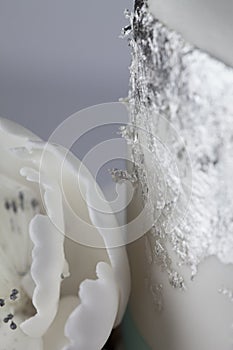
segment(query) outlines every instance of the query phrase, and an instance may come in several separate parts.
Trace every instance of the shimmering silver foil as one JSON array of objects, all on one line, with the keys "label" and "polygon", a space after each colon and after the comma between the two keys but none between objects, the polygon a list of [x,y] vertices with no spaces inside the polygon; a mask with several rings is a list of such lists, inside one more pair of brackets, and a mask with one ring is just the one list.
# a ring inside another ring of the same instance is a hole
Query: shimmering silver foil
[{"label": "shimmering silver foil", "polygon": [[167,271],[170,283],[175,288],[185,289],[185,284],[177,266],[184,264],[190,266],[191,276],[195,276],[199,263],[213,254],[223,263],[233,263],[233,103],[233,69],[218,61],[184,41],[181,35],[169,29],[150,14],[146,1],[136,1],[134,14],[127,13],[131,24],[125,29],[132,51],[132,63],[130,69],[130,90],[128,99],[130,114],[130,125],[122,131],[130,146],[134,170],[142,187],[142,199],[154,221],[147,240],[148,262],[160,264],[161,268]]}]

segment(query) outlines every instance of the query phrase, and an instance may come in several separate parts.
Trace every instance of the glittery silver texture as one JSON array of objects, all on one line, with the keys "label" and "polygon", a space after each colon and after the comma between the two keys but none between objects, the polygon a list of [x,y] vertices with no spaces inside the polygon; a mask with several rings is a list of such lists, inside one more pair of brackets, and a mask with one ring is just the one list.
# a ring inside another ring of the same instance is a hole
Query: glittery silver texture
[{"label": "glittery silver texture", "polygon": [[227,297],[232,303],[233,301],[233,291],[227,288],[220,288],[218,292],[223,295]]},{"label": "glittery silver texture", "polygon": [[148,287],[152,295],[154,308],[155,308],[155,311],[160,313],[162,312],[164,307],[163,294],[163,285],[161,284],[156,284],[150,283],[150,284]]},{"label": "glittery silver texture", "polygon": [[130,69],[130,90],[128,100],[130,115],[130,125],[122,132],[129,144],[136,174],[142,189],[142,199],[153,217],[155,222],[147,236],[151,252],[148,257],[148,264],[159,264],[163,270],[167,271],[169,281],[174,288],[185,289],[184,279],[177,271],[181,265],[188,265],[190,269],[190,277],[195,277],[199,263],[213,254],[223,263],[233,263],[233,121],[233,69],[218,61],[184,41],[182,36],[166,27],[149,13],[146,1],[136,1],[134,13],[126,12],[131,24],[125,28],[124,33],[128,38],[132,52],[132,63]]},{"label": "glittery silver texture", "polygon": [[138,181],[137,175],[135,173],[129,172],[130,171],[114,168],[113,169],[109,169],[109,171],[112,177],[113,181],[117,183],[121,183],[126,181],[130,181],[132,184],[136,185]]}]

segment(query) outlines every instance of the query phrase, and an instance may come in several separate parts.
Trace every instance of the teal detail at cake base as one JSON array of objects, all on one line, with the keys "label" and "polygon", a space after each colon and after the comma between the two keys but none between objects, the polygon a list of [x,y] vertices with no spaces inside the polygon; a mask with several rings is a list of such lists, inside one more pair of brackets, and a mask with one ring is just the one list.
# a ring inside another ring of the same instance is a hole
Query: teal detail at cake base
[{"label": "teal detail at cake base", "polygon": [[146,343],[142,336],[140,334],[135,325],[129,310],[129,308],[128,308],[124,317],[122,324],[122,331],[124,347],[124,350],[152,350]]}]

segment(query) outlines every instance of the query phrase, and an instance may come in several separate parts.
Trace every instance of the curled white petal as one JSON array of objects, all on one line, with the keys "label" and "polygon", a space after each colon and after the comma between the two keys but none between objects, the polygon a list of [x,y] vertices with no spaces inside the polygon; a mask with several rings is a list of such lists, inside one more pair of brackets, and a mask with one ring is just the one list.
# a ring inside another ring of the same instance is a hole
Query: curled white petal
[{"label": "curled white petal", "polygon": [[33,294],[36,286],[31,275],[31,271],[30,271],[24,276],[23,277],[21,281],[21,286],[22,286],[24,290],[31,299],[33,298]]},{"label": "curled white petal", "polygon": [[[124,246],[117,247],[113,248],[108,248],[111,247],[111,229],[108,230],[102,227],[118,228],[115,216],[110,214],[106,214],[104,210],[102,211],[98,211],[93,209],[91,204],[88,208],[90,217],[92,222],[97,228],[101,236],[103,237],[109,257],[112,267],[115,279],[120,293],[119,304],[117,315],[114,326],[118,326],[123,317],[127,304],[130,292],[131,283],[130,280],[130,271],[127,254]],[[90,187],[87,192],[87,197],[90,204],[92,201],[91,190]],[[119,237],[123,237],[120,226],[117,230],[118,230]]]},{"label": "curled white petal", "polygon": [[79,295],[81,303],[71,314],[65,326],[65,334],[70,340],[71,344],[64,348],[67,350],[100,350],[104,345],[110,334],[114,324],[118,308],[119,298],[118,287],[117,287],[112,268],[106,263],[101,262],[97,266],[96,271],[98,279],[94,280],[85,280],[81,285]]},{"label": "curled white petal", "polygon": [[[70,195],[75,192],[74,198],[76,203],[72,203],[77,212],[81,212],[85,219],[90,221],[91,225],[95,228],[95,232],[87,225],[83,225],[83,234],[87,235],[90,234],[96,244],[98,238],[96,232],[102,239],[106,250],[100,249],[101,253],[97,253],[98,249],[89,250],[84,248],[82,253],[80,248],[78,253],[82,255],[86,271],[90,270],[87,265],[95,263],[93,259],[85,257],[84,253],[98,257],[102,261],[110,262],[112,266],[117,284],[120,291],[120,297],[119,306],[115,326],[121,322],[128,300],[130,292],[130,272],[126,250],[124,246],[124,237],[121,228],[118,229],[118,224],[114,214],[110,214],[111,210],[109,203],[105,200],[97,203],[98,210],[92,209],[96,207],[95,202],[99,199],[92,195],[98,192],[102,193],[96,184],[92,176],[85,166],[76,158],[71,153],[66,155],[67,150],[60,147],[46,144],[46,149],[47,155],[43,155],[44,166],[42,168],[48,168],[52,162],[51,157],[55,159],[57,164],[52,164],[51,173],[55,178],[59,178],[59,185],[69,195],[69,200],[73,200]],[[77,222],[73,216],[69,208],[67,209],[63,199],[63,203],[65,226],[68,230],[77,229]],[[38,151],[44,152],[45,147],[45,143],[29,141],[27,145],[28,152],[33,152],[37,159],[38,164],[40,164],[40,157],[38,157]],[[112,240],[111,227],[114,229],[114,237],[119,237],[119,243],[121,246],[114,248],[108,248],[113,246]],[[83,280],[84,272],[77,269],[76,274],[76,280],[78,284]],[[77,191],[77,175],[78,173],[79,186],[81,193]],[[60,225],[57,222],[59,215],[53,218],[56,226]],[[81,221],[78,230],[81,238],[82,225]],[[63,170],[62,178],[59,177],[61,166],[63,166]],[[80,207],[85,207],[87,213],[86,215]],[[63,196],[67,194],[63,192]],[[106,256],[107,251],[108,259]]]},{"label": "curled white petal", "polygon": [[0,118],[0,131],[3,132],[9,136],[10,134],[12,137],[19,138],[17,137],[34,140],[39,140],[39,138],[29,130],[18,124],[8,119],[2,118]]},{"label": "curled white petal", "polygon": [[[17,173],[22,167],[21,174],[28,180],[42,185],[45,209],[49,217],[40,216],[32,221],[31,228],[31,236],[34,244],[32,269],[31,274],[36,286],[33,293],[33,303],[37,310],[37,314],[22,324],[22,329],[28,334],[36,336],[42,335],[50,325],[55,317],[57,311],[60,287],[60,280],[61,272],[67,273],[67,266],[63,251],[63,237],[59,231],[76,230],[75,221],[66,206],[66,199],[59,189],[63,188],[74,209],[81,212],[84,218],[92,224],[92,230],[86,231],[87,225],[79,226],[80,235],[91,235],[95,241],[107,249],[101,249],[79,246],[79,263],[73,270],[72,277],[74,281],[69,284],[75,286],[75,290],[69,292],[76,294],[77,288],[81,282],[80,295],[82,303],[70,316],[66,325],[66,333],[72,343],[66,350],[80,349],[97,350],[97,346],[101,349],[110,334],[112,327],[118,325],[122,318],[128,299],[130,288],[130,278],[129,267],[125,247],[112,248],[111,234],[104,230],[99,229],[107,217],[98,214],[86,205],[91,195],[91,187],[95,182],[90,173],[83,167],[84,171],[79,178],[79,185],[83,188],[84,198],[76,191],[76,176],[82,163],[70,153],[63,164],[65,151],[58,147],[50,146],[46,148],[45,164],[40,168],[41,157],[46,144],[40,141],[30,133],[21,128],[4,126],[0,123],[0,134],[3,129],[6,147],[15,149],[16,153],[12,155],[13,172]],[[86,280],[82,282],[85,278],[94,278],[94,268],[99,261],[106,261],[97,265],[98,280]],[[110,227],[117,226],[114,215],[109,215]],[[60,178],[60,169],[63,165],[63,170],[62,178]],[[49,280],[49,270],[54,276]],[[55,197],[58,192],[61,198]],[[51,223],[50,219],[55,222],[55,226]],[[76,340],[77,334],[81,336]],[[91,330],[93,335],[89,336]],[[4,169],[8,175],[8,170]],[[111,268],[107,263],[111,264]]]},{"label": "curled white petal", "polygon": [[43,346],[44,344],[43,350],[62,350],[69,342],[67,338],[65,337],[64,330],[65,324],[71,312],[77,307],[79,303],[79,299],[75,296],[68,296],[61,299],[59,305],[58,311],[56,317],[54,321],[43,338]]},{"label": "curled white petal", "polygon": [[42,336],[46,331],[54,319],[57,311],[60,292],[61,275],[63,271],[64,264],[63,237],[47,216],[38,215],[31,221],[30,228],[30,235],[34,246],[32,254],[33,259],[31,269],[31,274],[36,286],[33,295],[32,301],[37,311],[37,314],[22,323],[21,328],[28,336],[38,337]]},{"label": "curled white petal", "polygon": [[[109,214],[109,206],[108,202],[103,203],[106,208],[102,210],[95,210],[92,204],[93,199],[91,182],[88,183],[86,179],[82,179],[86,184],[87,189],[86,192],[87,200],[90,205],[88,207],[89,215],[92,222],[96,227],[102,237],[103,237],[112,267],[115,279],[116,280],[120,295],[119,304],[117,315],[114,326],[118,326],[123,317],[127,304],[130,292],[131,284],[130,274],[130,270],[126,250],[124,246],[110,248],[112,243],[111,230],[112,226],[119,236],[119,240],[123,240],[124,238],[123,234],[120,227],[118,229],[118,224],[116,218],[113,214]],[[109,227],[109,229],[103,228],[104,227]]]}]

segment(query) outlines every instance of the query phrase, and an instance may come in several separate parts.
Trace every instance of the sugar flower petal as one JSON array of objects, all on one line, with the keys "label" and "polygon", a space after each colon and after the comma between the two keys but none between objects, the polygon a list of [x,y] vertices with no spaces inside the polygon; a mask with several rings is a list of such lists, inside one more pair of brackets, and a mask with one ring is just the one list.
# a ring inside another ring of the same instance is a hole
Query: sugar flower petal
[{"label": "sugar flower petal", "polygon": [[[88,207],[90,217],[92,222],[97,228],[99,232],[103,238],[106,246],[111,263],[117,285],[119,289],[120,294],[119,305],[115,326],[119,325],[123,317],[127,304],[130,292],[130,272],[127,255],[125,248],[121,246],[112,248],[108,248],[109,246],[111,247],[111,240],[112,240],[110,232],[111,232],[110,228],[112,227],[116,229],[118,226],[115,216],[112,214],[108,214],[109,210],[109,205],[106,201],[104,205],[108,207],[103,210],[94,210],[91,204],[93,200],[92,195],[93,192],[89,182],[87,186],[87,194],[86,192],[87,199],[90,204]],[[123,239],[121,228],[117,228],[117,232],[120,238]],[[103,222],[105,223],[105,227],[109,227],[109,229],[102,228],[103,226]]]},{"label": "sugar flower petal", "polygon": [[104,345],[110,334],[114,324],[118,307],[119,297],[118,290],[112,268],[106,263],[101,262],[97,266],[96,271],[98,279],[94,280],[85,280],[81,285],[79,295],[81,303],[71,314],[65,326],[65,333],[72,343],[65,348],[65,350],[100,350]]},{"label": "sugar flower petal", "polygon": [[79,303],[79,299],[75,296],[66,296],[68,297],[63,297],[60,301],[58,311],[56,317],[54,321],[43,338],[44,347],[43,350],[62,350],[69,342],[64,333],[64,328],[67,320],[71,312],[77,307]]},{"label": "sugar flower petal", "polygon": [[[98,210],[94,210],[96,202],[98,198],[94,196],[97,192],[102,193],[90,173],[82,164],[79,160],[70,153],[66,154],[67,150],[57,146],[50,145],[46,145],[46,156],[44,153],[44,165],[42,169],[46,167],[48,169],[51,165],[51,174],[59,180],[59,186],[64,190],[66,195],[69,194],[69,198],[72,202],[72,192],[76,194],[75,201],[72,205],[93,227],[88,227],[84,224],[83,233],[86,237],[89,233],[93,240],[94,244],[101,245],[101,241],[98,237],[102,238],[102,246],[106,246],[106,250],[100,249],[101,253],[97,253],[98,249],[88,250],[88,254],[99,256],[102,255],[102,261],[110,262],[114,271],[115,278],[120,292],[119,308],[115,326],[121,322],[128,300],[130,291],[130,272],[126,250],[124,246],[124,237],[121,229],[118,224],[114,214],[111,214],[111,209],[107,200],[97,204]],[[75,229],[77,230],[77,224],[76,217],[74,217],[63,198],[63,205],[65,226],[68,231]],[[35,158],[39,165],[41,159],[36,152],[40,151],[43,152],[45,148],[45,143],[30,141],[27,145],[27,150],[36,154]],[[114,228],[114,236],[119,238],[118,242],[121,246],[114,248],[108,248],[114,246],[113,241],[114,239],[110,228]],[[59,179],[59,170],[63,164],[63,177]],[[77,270],[76,275],[77,282],[81,282],[77,275],[84,275]],[[87,266],[90,261],[93,265],[93,260],[88,258],[86,262],[86,270],[88,270]],[[53,219],[58,227],[58,222],[59,214]],[[81,221],[78,230],[81,238],[82,230]],[[78,175],[78,180],[79,192],[77,186],[77,173]],[[52,158],[55,159],[52,163]],[[106,251],[108,256],[107,260]],[[86,259],[83,255],[85,261]]]},{"label": "sugar flower petal", "polygon": [[[130,292],[130,275],[125,246],[114,248],[111,230],[101,229],[102,225],[109,228],[118,226],[114,214],[109,214],[112,210],[106,201],[103,207],[103,213],[96,212],[92,207],[93,201],[92,190],[96,183],[92,176],[79,160],[60,146],[47,144],[26,130],[12,123],[0,120],[0,134],[4,150],[9,155],[11,171],[16,174],[17,180],[32,186],[44,204],[41,214],[33,218],[30,225],[30,237],[34,245],[32,256],[31,270],[27,280],[23,280],[36,310],[36,314],[22,323],[20,328],[31,337],[43,337],[44,345],[43,350],[62,350],[61,346],[65,346],[65,350],[94,350],[101,349],[109,336],[113,327],[118,325],[123,316]],[[77,231],[81,244],[83,238],[89,237],[93,242],[93,248],[76,243],[72,244],[66,244],[72,242],[66,238]],[[61,277],[68,274],[68,267],[64,252],[64,244],[67,253],[70,258],[72,276],[64,281],[64,288],[60,291]],[[6,175],[10,175],[9,166],[0,164],[0,169]],[[66,298],[59,302],[60,294],[73,295],[72,299]],[[83,218],[77,226],[76,212]],[[60,333],[55,342],[51,341],[56,333]],[[120,229],[114,235],[121,237],[122,233]],[[77,173],[79,173],[79,183],[77,189]],[[65,336],[62,329],[66,321]],[[81,303],[76,295],[80,286],[79,296]],[[98,245],[106,249],[97,249]],[[105,209],[108,214],[104,215]]]},{"label": "sugar flower petal", "polygon": [[21,328],[28,336],[38,337],[42,336],[46,331],[55,317],[57,311],[60,292],[61,275],[63,271],[64,265],[63,237],[47,216],[38,215],[31,221],[30,228],[30,234],[34,247],[32,252],[33,262],[32,260],[31,273],[32,277],[36,285],[33,295],[32,301],[37,311],[37,314],[22,323]]},{"label": "sugar flower petal", "polygon": [[7,134],[17,138],[19,137],[34,140],[39,140],[39,137],[38,137],[33,133],[29,130],[18,124],[8,119],[2,118],[0,118],[0,130]]}]

